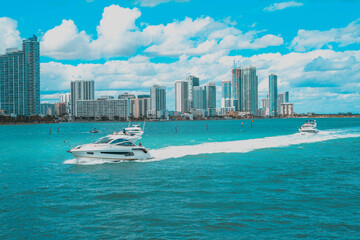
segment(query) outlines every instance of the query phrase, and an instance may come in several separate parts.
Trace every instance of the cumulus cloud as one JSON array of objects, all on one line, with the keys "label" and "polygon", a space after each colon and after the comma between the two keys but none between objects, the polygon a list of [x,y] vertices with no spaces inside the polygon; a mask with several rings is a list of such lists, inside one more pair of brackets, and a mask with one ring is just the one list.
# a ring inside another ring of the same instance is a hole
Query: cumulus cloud
[{"label": "cumulus cloud", "polygon": [[18,48],[21,46],[21,42],[20,33],[17,29],[17,21],[7,17],[1,17],[0,20],[0,54],[4,52],[6,48]]},{"label": "cumulus cloud", "polygon": [[335,43],[339,47],[344,47],[353,44],[360,43],[360,19],[355,20],[357,21],[352,22],[347,26],[343,28],[334,28],[326,31],[312,30],[304,30],[302,29],[298,30],[297,36],[292,40],[291,44],[291,48],[297,51],[306,51],[312,49],[319,49],[324,47],[324,46],[331,49]]},{"label": "cumulus cloud", "polygon": [[104,9],[100,23],[97,27],[97,39],[93,39],[84,31],[79,32],[75,24],[72,20],[63,20],[61,24],[46,32],[41,41],[42,55],[57,59],[93,59],[106,58],[116,56],[129,56],[133,54],[139,46],[143,45],[145,40],[135,24],[136,19],[141,16],[139,9],[135,8],[134,9],[124,8],[117,5],[112,5]]},{"label": "cumulus cloud", "polygon": [[303,3],[294,1],[291,1],[287,2],[275,3],[265,8],[264,7],[264,11],[266,11],[271,12],[285,9],[291,7],[299,7],[303,6]]},{"label": "cumulus cloud", "polygon": [[135,0],[135,4],[140,4],[140,6],[145,7],[154,7],[158,5],[163,3],[174,2],[188,2],[191,0]]},{"label": "cumulus cloud", "polygon": [[198,56],[211,53],[218,51],[223,51],[228,52],[232,50],[247,49],[259,49],[271,46],[278,46],[283,44],[283,40],[281,36],[269,34],[264,35],[263,31],[252,31],[245,33],[234,27],[234,23],[226,19],[223,21],[216,21],[209,17],[201,17],[194,19],[186,17],[184,20],[171,22],[165,25],[148,25],[142,29],[136,26],[136,21],[141,15],[140,9],[135,8],[131,9],[127,8],[123,8],[117,5],[112,5],[105,8],[100,23],[97,27],[97,39],[93,39],[84,31],[79,31],[73,20],[63,20],[61,24],[46,32],[41,43],[42,51],[42,55],[57,59],[97,59],[124,56],[128,57],[133,55],[139,48],[145,48],[144,52],[150,56],[169,56],[173,57],[190,56]]},{"label": "cumulus cloud", "polygon": [[83,31],[79,32],[76,26],[72,20],[63,20],[61,24],[46,32],[42,38],[41,47],[41,54],[47,56],[51,57],[55,59],[75,59],[81,56],[84,58],[89,58],[91,53],[90,44],[90,37]]},{"label": "cumulus cloud", "polygon": [[321,57],[316,57],[313,61],[306,65],[304,69],[306,72],[313,71],[326,71],[343,70],[347,70],[351,69],[351,67],[358,63],[355,57],[353,56],[348,57],[350,58],[345,59],[339,58],[341,59],[325,59]]}]

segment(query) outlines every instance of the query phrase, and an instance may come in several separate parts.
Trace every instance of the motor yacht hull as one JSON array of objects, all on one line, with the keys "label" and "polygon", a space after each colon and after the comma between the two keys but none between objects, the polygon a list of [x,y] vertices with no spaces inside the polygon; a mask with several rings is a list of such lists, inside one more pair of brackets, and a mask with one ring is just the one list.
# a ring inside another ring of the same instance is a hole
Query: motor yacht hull
[{"label": "motor yacht hull", "polygon": [[147,149],[138,146],[132,147],[120,147],[96,146],[93,144],[79,146],[68,151],[79,161],[83,160],[94,159],[102,160],[106,162],[128,161],[149,159],[152,158]]},{"label": "motor yacht hull", "polygon": [[301,135],[314,134],[316,134],[320,131],[317,129],[303,130],[300,129],[299,131]]}]

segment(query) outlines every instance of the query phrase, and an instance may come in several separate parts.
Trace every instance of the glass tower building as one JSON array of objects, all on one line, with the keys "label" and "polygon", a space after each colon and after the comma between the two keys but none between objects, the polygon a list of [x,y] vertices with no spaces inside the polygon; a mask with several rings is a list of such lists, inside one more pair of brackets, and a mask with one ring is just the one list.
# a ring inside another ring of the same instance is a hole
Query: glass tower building
[{"label": "glass tower building", "polygon": [[241,92],[240,97],[240,111],[245,112],[249,112],[254,115],[258,114],[257,113],[258,107],[258,78],[256,74],[256,67],[251,66],[247,66],[241,70],[241,84],[240,88]]},{"label": "glass tower building", "polygon": [[195,86],[193,89],[194,107],[195,110],[206,110],[206,92],[204,87],[202,86]]},{"label": "glass tower building", "polygon": [[231,81],[223,81],[222,84],[222,94],[221,107],[224,108],[228,108],[232,107],[231,98]]},{"label": "glass tower building", "polygon": [[186,80],[188,81],[188,107],[189,109],[193,109],[194,108],[193,93],[193,87],[198,86],[199,86],[199,78],[192,75],[189,75]]},{"label": "glass tower building", "polygon": [[216,86],[215,84],[210,82],[205,85],[206,99],[206,108],[207,110],[209,115],[212,116],[216,114]]},{"label": "glass tower building", "polygon": [[235,111],[239,111],[241,108],[241,69],[237,68],[234,67],[232,70],[232,82],[231,84],[232,88],[232,92],[233,106],[235,110]]},{"label": "glass tower building", "polygon": [[277,100],[278,100],[277,81],[277,75],[276,75],[273,74],[269,75],[269,116],[271,116],[276,117],[278,112],[277,106],[278,104]]},{"label": "glass tower building", "polygon": [[153,117],[160,118],[165,117],[166,109],[166,89],[164,86],[154,85],[150,89],[150,106],[149,115],[151,115]]},{"label": "glass tower building", "polygon": [[23,42],[21,51],[14,48],[6,49],[6,53],[4,55],[0,55],[0,109],[4,110],[6,114],[25,115],[36,115],[40,114],[40,47],[36,35],[24,41]]}]

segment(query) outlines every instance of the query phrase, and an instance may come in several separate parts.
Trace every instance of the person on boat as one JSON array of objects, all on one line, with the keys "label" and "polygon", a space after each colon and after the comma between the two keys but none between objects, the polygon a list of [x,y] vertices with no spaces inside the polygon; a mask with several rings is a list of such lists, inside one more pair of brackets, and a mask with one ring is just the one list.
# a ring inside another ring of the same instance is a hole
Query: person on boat
[{"label": "person on boat", "polygon": [[123,134],[126,134],[125,128],[122,129]]},{"label": "person on boat", "polygon": [[140,148],[142,145],[140,141],[139,144]]}]

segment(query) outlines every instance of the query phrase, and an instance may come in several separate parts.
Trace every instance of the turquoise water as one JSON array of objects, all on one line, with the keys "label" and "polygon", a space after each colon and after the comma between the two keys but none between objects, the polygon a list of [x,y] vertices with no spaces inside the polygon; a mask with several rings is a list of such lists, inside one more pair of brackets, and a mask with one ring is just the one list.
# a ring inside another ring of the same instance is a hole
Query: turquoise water
[{"label": "turquoise water", "polygon": [[[59,133],[56,125],[38,125],[0,126],[0,238],[23,239],[142,239],[146,238],[165,239],[328,239],[332,238],[349,239],[360,239],[360,119],[318,119],[319,134],[314,136],[300,136],[296,132],[305,119],[274,119],[270,120],[255,120],[252,129],[248,120],[168,122],[146,123],[146,132],[141,144],[151,149],[154,159],[150,161],[111,163],[87,162],[77,165],[67,150],[72,146],[90,142],[101,136],[123,128],[128,123],[64,123],[59,125]],[[100,134],[87,133],[94,128],[101,130]],[[49,136],[50,126],[53,132]]]}]

